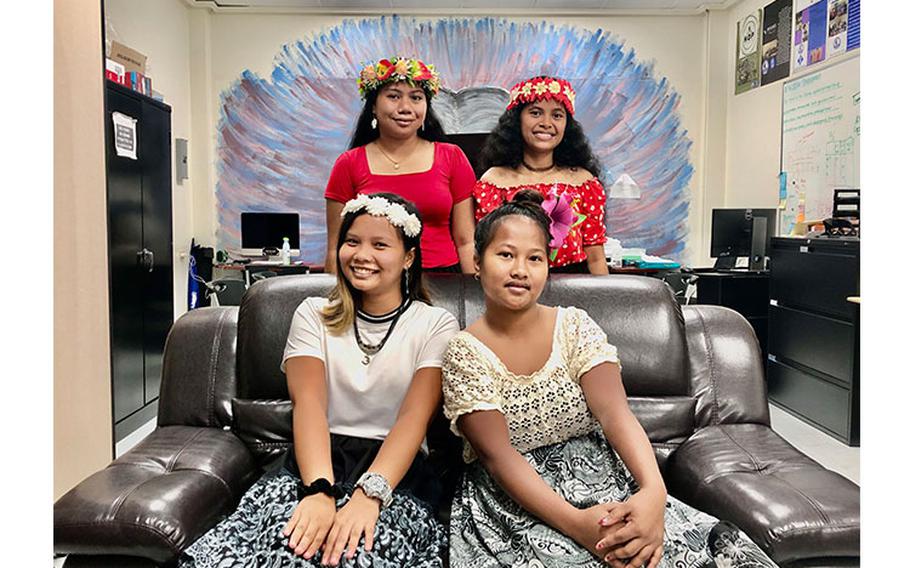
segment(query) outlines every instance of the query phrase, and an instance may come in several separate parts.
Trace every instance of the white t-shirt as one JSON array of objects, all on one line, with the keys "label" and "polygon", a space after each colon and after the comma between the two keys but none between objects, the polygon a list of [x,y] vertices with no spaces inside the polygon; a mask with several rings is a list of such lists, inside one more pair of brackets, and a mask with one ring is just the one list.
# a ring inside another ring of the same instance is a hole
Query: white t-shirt
[{"label": "white t-shirt", "polygon": [[[363,365],[364,354],[357,344],[352,326],[339,336],[330,333],[323,322],[321,310],[329,301],[324,298],[308,298],[301,303],[293,317],[281,367],[284,373],[287,359],[299,356],[310,356],[322,360],[325,364],[328,393],[328,426],[331,433],[370,439],[384,440],[396,420],[401,404],[417,370],[429,367],[441,368],[448,342],[459,330],[457,320],[445,309],[414,301],[400,317],[392,333],[381,350],[371,357],[369,364]],[[378,344],[389,327],[388,323],[376,324],[358,320],[361,340],[370,345]],[[427,452],[425,440],[421,448]]]}]

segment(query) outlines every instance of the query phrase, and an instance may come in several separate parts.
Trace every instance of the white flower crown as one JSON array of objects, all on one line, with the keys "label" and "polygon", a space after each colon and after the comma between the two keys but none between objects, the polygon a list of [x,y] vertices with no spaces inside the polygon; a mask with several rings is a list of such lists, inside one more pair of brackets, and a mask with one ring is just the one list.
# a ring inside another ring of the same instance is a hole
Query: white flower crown
[{"label": "white flower crown", "polygon": [[394,226],[400,228],[407,237],[414,238],[421,233],[421,223],[417,216],[410,213],[399,203],[393,203],[382,197],[371,197],[365,194],[361,194],[345,204],[341,213],[342,218],[349,214],[365,209],[371,216],[383,216]]}]

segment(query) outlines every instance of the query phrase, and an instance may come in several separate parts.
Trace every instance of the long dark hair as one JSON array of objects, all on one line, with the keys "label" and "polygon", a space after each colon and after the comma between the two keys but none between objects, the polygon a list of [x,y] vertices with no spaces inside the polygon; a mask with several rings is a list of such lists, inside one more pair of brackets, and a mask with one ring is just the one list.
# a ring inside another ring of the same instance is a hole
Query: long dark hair
[{"label": "long dark hair", "polygon": [[[379,128],[372,129],[373,109],[382,87],[368,93],[364,101],[364,105],[356,123],[349,147],[351,149],[365,145],[379,138]],[[433,142],[446,142],[447,138],[440,122],[433,111],[431,101],[433,93],[423,88],[426,98],[427,109],[425,115],[423,128],[418,130],[417,134],[421,138]]]},{"label": "long dark hair", "polygon": [[[415,254],[412,264],[403,274],[400,285],[403,299],[417,300],[430,304],[430,298],[424,283],[420,242],[423,231],[423,221],[415,205],[409,201],[395,194],[387,193],[376,193],[369,196],[383,198],[390,202],[402,205],[408,213],[416,216],[421,223],[421,231],[415,236],[411,237],[405,234],[402,228],[393,225],[402,241],[406,252],[412,250]],[[323,321],[333,333],[343,333],[353,322],[356,310],[362,303],[361,292],[351,285],[340,266],[336,270],[336,284],[328,297],[329,303],[323,310]],[[365,208],[347,214],[343,217],[340,226],[336,249],[336,258],[340,258],[340,252],[349,230],[357,218],[369,212]]]},{"label": "long dark hair", "polygon": [[[505,167],[516,169],[523,161],[524,142],[521,132],[521,112],[529,103],[522,103],[517,106],[504,112],[500,117],[496,126],[488,136],[480,155],[480,171],[485,171],[492,167]],[[584,168],[596,177],[600,177],[600,164],[593,152],[581,125],[567,111],[565,132],[562,140],[554,151],[554,162],[557,167],[572,168]]]},{"label": "long dark hair", "polygon": [[525,189],[516,193],[512,200],[503,204],[481,219],[475,228],[474,243],[475,252],[478,258],[482,258],[485,251],[499,226],[508,215],[521,215],[529,218],[537,224],[545,238],[547,255],[550,251],[549,246],[552,236],[549,230],[550,218],[542,207],[543,195],[535,190]]}]

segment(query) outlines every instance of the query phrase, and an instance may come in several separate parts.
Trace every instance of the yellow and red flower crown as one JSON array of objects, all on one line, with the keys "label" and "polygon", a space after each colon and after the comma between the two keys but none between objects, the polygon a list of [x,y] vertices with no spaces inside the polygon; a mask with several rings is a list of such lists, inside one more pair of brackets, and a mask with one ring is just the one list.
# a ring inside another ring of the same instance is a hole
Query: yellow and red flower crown
[{"label": "yellow and red flower crown", "polygon": [[360,97],[365,99],[368,93],[388,83],[402,81],[406,81],[411,85],[426,90],[435,96],[438,92],[440,87],[440,78],[433,65],[425,63],[415,58],[393,57],[389,59],[382,59],[376,63],[370,63],[364,66],[357,81]]},{"label": "yellow and red flower crown", "polygon": [[568,80],[549,77],[537,77],[517,83],[510,91],[510,101],[506,110],[512,109],[520,104],[547,99],[557,101],[563,104],[569,114],[574,115],[574,106],[576,94]]}]

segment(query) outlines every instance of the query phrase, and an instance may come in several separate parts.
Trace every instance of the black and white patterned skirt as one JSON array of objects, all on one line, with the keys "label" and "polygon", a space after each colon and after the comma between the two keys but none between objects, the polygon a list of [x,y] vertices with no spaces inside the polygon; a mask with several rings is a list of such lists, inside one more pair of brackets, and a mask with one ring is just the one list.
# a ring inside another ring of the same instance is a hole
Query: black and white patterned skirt
[{"label": "black and white patterned skirt", "polygon": [[[507,495],[478,461],[468,466],[452,506],[449,547],[451,568],[492,568],[502,566],[529,568],[557,568],[566,567],[603,568],[607,564],[569,538],[528,513]],[[564,442],[535,449],[523,455],[544,481],[566,500],[578,508],[586,508],[600,503],[626,501],[636,489],[634,478],[601,433],[596,432]],[[738,528],[691,507],[672,497],[668,497],[665,515],[664,553],[658,568],[697,568],[708,567],[729,568],[774,568],[774,562]]]},{"label": "black and white patterned skirt", "polygon": [[[248,490],[234,512],[202,536],[183,552],[178,561],[179,568],[219,568],[244,567],[258,568],[301,567],[321,567],[321,552],[308,560],[294,554],[288,546],[288,538],[281,533],[298,503],[296,489],[298,478],[292,455],[286,466],[265,475]],[[433,500],[432,474],[423,467],[422,455],[417,460],[397,488],[391,506],[382,508],[376,525],[372,551],[364,552],[362,538],[355,556],[351,561],[342,555],[340,566],[347,568],[397,568],[405,566],[419,568],[442,568],[447,546],[446,533],[428,502]],[[345,495],[335,503],[339,509],[349,500],[356,480],[370,464],[378,451],[380,442],[332,435],[332,458],[335,477],[345,490]]]}]

